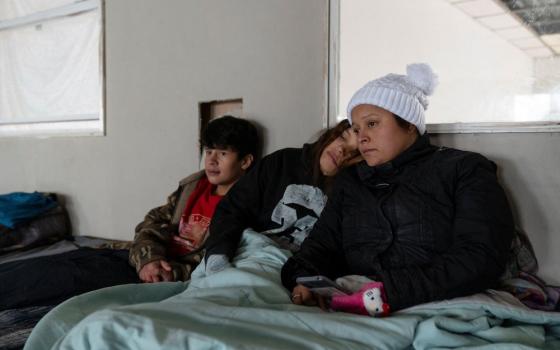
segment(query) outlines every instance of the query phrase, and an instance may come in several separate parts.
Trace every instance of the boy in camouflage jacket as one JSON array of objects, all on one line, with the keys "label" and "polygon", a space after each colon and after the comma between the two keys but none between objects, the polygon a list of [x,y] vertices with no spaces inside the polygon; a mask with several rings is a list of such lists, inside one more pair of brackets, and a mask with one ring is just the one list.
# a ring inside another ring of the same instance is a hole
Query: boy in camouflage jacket
[{"label": "boy in camouflage jacket", "polygon": [[130,250],[129,261],[144,282],[151,282],[188,280],[192,271],[200,262],[204,255],[204,243],[207,237],[209,221],[217,204],[233,185],[252,165],[256,157],[258,140],[256,129],[249,121],[229,116],[224,116],[209,123],[200,141],[205,153],[205,169],[191,175],[180,181],[178,189],[169,196],[165,205],[150,210],[143,221],[137,225],[133,244]]}]

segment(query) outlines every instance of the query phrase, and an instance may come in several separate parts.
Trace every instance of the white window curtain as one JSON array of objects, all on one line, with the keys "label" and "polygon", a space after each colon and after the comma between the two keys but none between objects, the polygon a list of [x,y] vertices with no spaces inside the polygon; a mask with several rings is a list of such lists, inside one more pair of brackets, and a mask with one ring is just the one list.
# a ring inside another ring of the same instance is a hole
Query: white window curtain
[{"label": "white window curtain", "polygon": [[[69,0],[0,0],[0,23],[13,23],[19,19],[32,19],[30,24],[11,26],[0,30],[0,125],[34,123],[97,120],[101,118],[102,95],[102,72],[100,52],[101,22],[101,11],[98,0],[96,9],[48,19],[50,10],[55,12],[77,3]],[[40,17],[48,18],[41,22]],[[33,22],[34,17],[40,18]]]}]

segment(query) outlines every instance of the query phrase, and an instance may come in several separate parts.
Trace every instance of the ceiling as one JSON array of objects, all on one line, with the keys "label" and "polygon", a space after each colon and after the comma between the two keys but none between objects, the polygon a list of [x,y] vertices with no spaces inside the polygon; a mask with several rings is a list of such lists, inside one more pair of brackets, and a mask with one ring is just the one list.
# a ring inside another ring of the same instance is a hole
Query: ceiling
[{"label": "ceiling", "polygon": [[541,58],[560,56],[560,0],[446,0],[483,25],[510,42],[532,57]]},{"label": "ceiling", "polygon": [[536,34],[543,35],[560,33],[560,0],[500,0],[513,14],[517,16],[525,23],[535,30]]}]

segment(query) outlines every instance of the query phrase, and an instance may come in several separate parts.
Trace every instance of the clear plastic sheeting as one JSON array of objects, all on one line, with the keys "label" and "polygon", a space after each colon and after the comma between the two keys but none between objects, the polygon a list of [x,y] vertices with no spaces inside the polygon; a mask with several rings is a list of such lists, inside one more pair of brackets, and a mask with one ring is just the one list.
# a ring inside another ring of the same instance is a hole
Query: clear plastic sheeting
[{"label": "clear plastic sheeting", "polygon": [[[102,85],[100,40],[101,34],[101,10],[98,6],[97,10],[81,12],[76,15],[51,18],[42,22],[0,30],[0,125],[28,124],[41,122],[99,120],[101,111]],[[51,10],[74,4],[76,1],[62,0],[0,0],[0,23],[27,16],[33,16],[38,12]]]}]

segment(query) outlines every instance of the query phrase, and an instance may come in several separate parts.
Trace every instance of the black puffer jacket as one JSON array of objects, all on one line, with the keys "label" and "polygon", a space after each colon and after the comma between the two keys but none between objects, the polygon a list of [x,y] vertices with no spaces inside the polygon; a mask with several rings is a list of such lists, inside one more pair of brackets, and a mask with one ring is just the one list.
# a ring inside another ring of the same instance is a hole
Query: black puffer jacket
[{"label": "black puffer jacket", "polygon": [[282,270],[282,282],[290,291],[295,285],[295,279],[300,276],[323,274],[333,279],[350,274],[364,275],[384,283],[390,307],[395,310],[421,303],[474,293],[494,285],[504,268],[514,229],[511,211],[503,190],[496,180],[496,165],[479,154],[429,145],[429,139],[427,135],[421,137],[408,149],[391,162],[372,168],[363,162],[342,172],[336,182],[326,207],[308,238],[304,241],[299,252],[287,261]]}]

